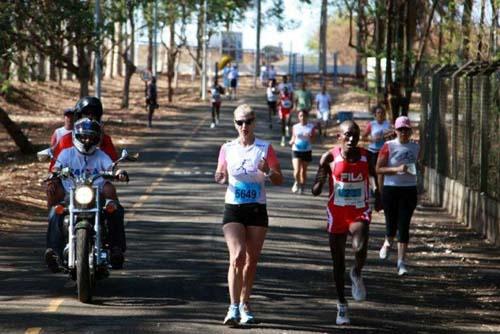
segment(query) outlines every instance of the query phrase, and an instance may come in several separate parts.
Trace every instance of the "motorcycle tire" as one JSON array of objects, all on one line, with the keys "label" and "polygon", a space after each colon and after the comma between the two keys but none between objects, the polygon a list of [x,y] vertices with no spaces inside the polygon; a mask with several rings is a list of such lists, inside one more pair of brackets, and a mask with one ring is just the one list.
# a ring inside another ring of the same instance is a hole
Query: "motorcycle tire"
[{"label": "motorcycle tire", "polygon": [[90,236],[89,231],[83,228],[76,230],[76,235],[77,239],[76,246],[76,268],[78,300],[83,303],[87,303],[91,302],[92,296],[92,286],[90,268],[89,264]]}]

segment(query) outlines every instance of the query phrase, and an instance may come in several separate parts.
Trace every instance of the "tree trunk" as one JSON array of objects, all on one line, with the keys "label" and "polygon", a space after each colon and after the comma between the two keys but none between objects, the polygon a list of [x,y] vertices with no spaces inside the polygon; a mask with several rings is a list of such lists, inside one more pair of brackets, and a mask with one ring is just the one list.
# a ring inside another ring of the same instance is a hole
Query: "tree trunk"
[{"label": "tree trunk", "polygon": [[46,71],[46,58],[45,54],[41,53],[38,53],[37,74],[37,81],[41,81],[42,82],[46,81],[47,74]]},{"label": "tree trunk", "polygon": [[497,37],[499,25],[498,24],[498,16],[499,14],[498,9],[496,4],[496,0],[490,0],[493,15],[492,16],[490,34],[489,40],[490,40],[489,58],[492,59],[496,56],[497,52]]},{"label": "tree trunk", "polygon": [[404,60],[403,79],[405,91],[404,90],[405,97],[404,101],[406,102],[402,104],[403,112],[404,114],[408,114],[409,108],[409,98],[410,98],[412,89],[411,84],[411,71],[412,63],[415,59],[413,50],[413,46],[416,32],[417,20],[417,0],[407,0],[406,5],[406,30],[405,28],[406,36],[406,47]]},{"label": "tree trunk", "polygon": [[[69,58],[69,59],[73,60],[74,56],[74,49],[72,45],[68,46],[67,54]],[[73,73],[71,71],[67,70],[66,71],[66,79],[69,80],[73,80]]]},{"label": "tree trunk", "polygon": [[197,40],[197,46],[195,56],[195,61],[197,66],[195,66],[195,75],[200,75],[200,69],[202,66],[202,57],[203,35],[203,28],[204,10],[204,6],[203,4],[204,0],[200,0],[199,3],[199,13],[197,23],[197,30],[196,34]]},{"label": "tree trunk", "polygon": [[56,66],[54,57],[49,57],[49,80],[54,82],[57,81],[57,68]]},{"label": "tree trunk", "polygon": [[319,49],[319,61],[320,81],[322,86],[324,84],[324,80],[327,74],[327,67],[326,69],[327,64],[326,60],[327,48],[327,40],[326,36],[327,32],[327,21],[328,19],[327,14],[327,10],[328,0],[322,0],[321,5],[320,31],[319,42],[320,42]]},{"label": "tree trunk", "polygon": [[428,38],[429,38],[432,23],[437,5],[440,0],[434,0],[431,10],[430,14],[428,16],[428,20],[424,32],[422,39],[420,43],[419,48],[412,75],[411,76],[410,86],[411,90],[407,91],[407,97],[408,101],[411,101],[411,98],[415,84],[417,75],[418,75],[422,61]]},{"label": "tree trunk", "polygon": [[356,50],[355,74],[358,79],[363,76],[362,67],[362,50],[364,50],[364,39],[365,37],[363,32],[364,12],[365,4],[365,0],[358,0],[358,4],[357,27]]},{"label": "tree trunk", "polygon": [[123,24],[121,21],[118,25],[118,31],[117,29],[118,37],[118,51],[117,68],[116,68],[118,76],[123,76],[123,60],[122,55],[124,51],[123,48],[124,39],[123,36]]},{"label": "tree trunk", "polygon": [[[394,9],[393,11],[394,5],[393,0],[387,0],[387,12],[388,10],[387,19],[387,34],[386,39],[387,37],[386,48],[386,75],[385,80],[386,100],[387,98],[389,88],[392,84],[392,36],[393,32],[392,25],[392,20]],[[387,103],[387,99],[385,102]]]},{"label": "tree trunk", "polygon": [[[147,24],[148,40],[148,45],[147,64],[147,68],[152,74],[153,72],[153,54],[154,50],[153,45],[153,26],[152,22],[148,22]],[[151,6],[152,9],[155,6]]]},{"label": "tree trunk", "polygon": [[80,98],[89,95],[89,84],[91,72],[90,69],[90,62],[88,58],[88,53],[84,45],[77,45],[77,52],[78,72],[77,77],[79,81],[80,85]]},{"label": "tree trunk", "polygon": [[12,121],[5,110],[0,107],[0,123],[3,125],[10,136],[14,141],[19,148],[22,153],[27,154],[31,154],[35,152],[35,149],[31,143],[28,139],[23,133],[17,124]]},{"label": "tree trunk", "polygon": [[439,23],[438,42],[438,61],[441,62],[442,62],[443,45],[444,39],[444,35],[443,31],[444,27],[443,28],[444,24],[442,24],[442,20],[440,25]]},{"label": "tree trunk", "polygon": [[128,9],[128,18],[130,22],[131,29],[130,38],[130,43],[126,51],[130,51],[128,53],[129,56],[127,58],[127,52],[124,54],[125,58],[125,71],[126,71],[124,83],[124,87],[122,99],[121,108],[129,108],[129,102],[130,82],[133,75],[135,73],[136,67],[134,63],[135,55],[135,33],[134,10],[133,6],[130,5]]},{"label": "tree trunk", "polygon": [[384,9],[384,4],[381,2],[384,0],[377,0],[376,8],[375,31],[375,43],[376,59],[375,74],[376,90],[377,96],[380,100],[380,95],[383,93],[382,88],[382,75],[381,60],[381,56],[383,49],[385,28],[384,25],[384,20],[387,14],[383,13]]},{"label": "tree trunk", "polygon": [[485,1],[487,0],[481,0],[481,8],[480,15],[479,30],[480,32],[478,38],[478,43],[476,60],[481,62],[483,47],[484,26],[485,6]]},{"label": "tree trunk", "polygon": [[256,29],[256,40],[255,61],[255,69],[254,74],[253,87],[256,88],[257,86],[257,79],[260,75],[260,65],[261,59],[260,61],[261,45],[261,37],[260,39],[261,33],[261,0],[257,0],[256,4],[257,8]]},{"label": "tree trunk", "polygon": [[115,38],[114,33],[111,42],[111,50],[109,51],[110,53],[109,74],[109,76],[112,80],[114,77],[114,73],[115,67],[114,69],[115,59]]},{"label": "tree trunk", "polygon": [[177,49],[175,43],[175,20],[171,18],[169,27],[170,33],[170,39],[168,51],[167,75],[168,85],[168,102],[172,102],[173,98],[173,90],[172,83],[175,73],[175,62],[177,54]]},{"label": "tree trunk", "polygon": [[396,31],[396,38],[395,42],[396,46],[395,62],[396,67],[395,80],[397,84],[401,85],[404,81],[403,68],[405,49],[405,28],[407,0],[400,2],[396,8],[397,16],[395,20],[397,26]]},{"label": "tree trunk", "polygon": [[473,5],[473,0],[464,0],[464,3],[462,19],[462,58],[463,63],[466,63],[470,58],[470,42],[471,20],[472,7]]}]

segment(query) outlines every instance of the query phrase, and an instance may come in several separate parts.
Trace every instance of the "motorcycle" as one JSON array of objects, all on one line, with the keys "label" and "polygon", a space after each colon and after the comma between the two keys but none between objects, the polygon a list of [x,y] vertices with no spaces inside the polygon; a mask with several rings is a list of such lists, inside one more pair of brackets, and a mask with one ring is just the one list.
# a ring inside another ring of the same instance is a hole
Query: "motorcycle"
[{"label": "motorcycle", "polygon": [[[93,183],[100,178],[116,182],[115,170],[118,164],[123,161],[134,161],[138,160],[138,155],[131,155],[124,149],[120,158],[114,162],[109,170],[102,171],[97,174],[82,173],[82,175],[75,176],[68,167],[52,172],[44,182],[56,178],[71,180],[72,185],[68,196],[69,204],[65,201],[55,206],[56,213],[60,215],[64,214],[63,232],[66,243],[63,253],[62,263],[63,271],[69,274],[70,278],[77,283],[78,300],[88,304],[91,300],[96,280],[108,277],[111,266],[110,259],[110,249],[107,239],[108,232],[103,220],[103,212],[113,213],[117,207],[113,201],[108,200],[102,205],[99,187]],[[37,153],[38,161],[48,161],[54,157],[50,148]]]}]

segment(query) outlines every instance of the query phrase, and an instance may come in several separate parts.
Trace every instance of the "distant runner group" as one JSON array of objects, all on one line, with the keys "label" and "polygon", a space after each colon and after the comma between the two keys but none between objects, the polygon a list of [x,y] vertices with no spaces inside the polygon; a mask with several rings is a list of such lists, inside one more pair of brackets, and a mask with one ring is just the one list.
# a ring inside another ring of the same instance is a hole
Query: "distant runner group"
[{"label": "distant runner group", "polygon": [[[324,153],[321,157],[311,191],[314,196],[320,195],[324,185],[328,182],[329,190],[327,205],[327,225],[337,297],[337,325],[349,324],[348,304],[344,291],[346,266],[345,261],[346,236],[351,235],[355,262],[349,272],[352,296],[355,301],[365,301],[367,292],[361,275],[366,259],[372,210],[370,198],[375,197],[375,210],[384,210],[386,225],[386,236],[378,254],[381,259],[387,260],[395,238],[397,237],[397,274],[401,276],[409,273],[406,261],[410,223],[417,201],[417,172],[420,168],[420,146],[411,140],[412,128],[409,118],[405,116],[398,117],[392,126],[385,118],[385,109],[379,105],[373,109],[374,118],[362,133],[358,124],[351,120],[340,123],[336,137],[338,145]],[[278,159],[271,143],[255,137],[256,113],[250,105],[244,104],[235,108],[233,120],[238,135],[236,139],[223,145],[220,150],[215,179],[216,183],[227,184],[223,221],[223,230],[229,253],[228,285],[231,304],[224,319],[224,325],[234,326],[257,323],[250,306],[250,297],[258,263],[268,226],[268,216],[266,202],[265,181],[269,180],[273,185],[281,185],[284,179]],[[305,194],[308,164],[312,161],[312,142],[318,135],[326,137],[332,101],[324,85],[314,100],[304,81],[295,92],[285,76],[278,86],[275,79],[268,80],[266,86],[269,128],[272,129],[273,118],[277,113],[281,127],[281,146],[285,145],[287,136],[292,149],[292,158],[294,173],[293,193]],[[318,123],[309,123],[309,114],[315,102]],[[360,137],[370,142],[367,150],[358,146]],[[298,122],[291,127],[292,112],[297,116]]]}]

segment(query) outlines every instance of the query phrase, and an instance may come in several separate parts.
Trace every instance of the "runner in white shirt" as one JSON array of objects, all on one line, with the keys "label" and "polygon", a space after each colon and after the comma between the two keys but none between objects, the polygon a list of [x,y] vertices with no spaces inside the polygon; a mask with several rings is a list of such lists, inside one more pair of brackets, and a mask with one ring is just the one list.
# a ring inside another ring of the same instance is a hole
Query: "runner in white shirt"
[{"label": "runner in white shirt", "polygon": [[277,112],[277,106],[278,94],[279,94],[278,90],[275,85],[275,81],[271,80],[268,81],[268,86],[266,90],[266,96],[268,107],[268,114],[269,128],[272,129],[272,116],[275,116]]},{"label": "runner in white shirt", "polygon": [[263,87],[267,87],[268,77],[268,68],[266,64],[264,62],[260,69],[260,80]]},{"label": "runner in white shirt", "polygon": [[328,136],[327,135],[328,123],[330,116],[331,103],[331,99],[330,95],[326,91],[326,86],[322,86],[322,91],[316,95],[315,101],[316,105],[317,113],[317,118],[319,122],[320,136],[322,131],[324,137]]},{"label": "runner in white shirt", "polygon": [[292,93],[293,93],[293,84],[288,82],[288,78],[285,74],[282,78],[283,81],[278,85],[278,89],[280,93],[284,92],[285,87],[287,87],[289,92]]},{"label": "runner in white shirt", "polygon": [[283,180],[279,163],[274,150],[268,142],[256,138],[254,134],[256,117],[255,113],[249,105],[245,104],[239,106],[234,112],[234,122],[239,135],[237,139],[222,145],[219,156],[217,168],[215,175],[215,181],[220,184],[228,183],[225,199],[225,205],[223,223],[223,231],[229,252],[228,284],[230,299],[230,305],[224,321],[225,325],[233,326],[239,324],[246,324],[255,323],[255,319],[249,307],[249,300],[255,276],[257,264],[262,248],[267,230],[268,218],[266,205],[265,180],[269,179],[273,185],[280,185]]},{"label": "runner in white shirt", "polygon": [[276,79],[276,74],[277,74],[275,69],[274,66],[275,65],[270,65],[268,72],[268,80],[272,80],[275,81]]},{"label": "runner in white shirt", "polygon": [[292,188],[292,192],[295,193],[303,194],[306,182],[308,165],[312,160],[312,147],[311,143],[316,134],[316,130],[314,124],[308,122],[308,112],[301,110],[298,113],[299,123],[295,124],[292,129],[292,137],[289,143],[292,147],[292,161],[293,165],[295,182]]},{"label": "runner in white shirt", "polygon": [[72,108],[68,108],[64,109],[64,126],[60,127],[55,130],[54,131],[51,137],[51,142],[50,146],[53,148],[57,145],[62,137],[67,134],[71,132],[72,132],[74,123],[74,109]]}]

